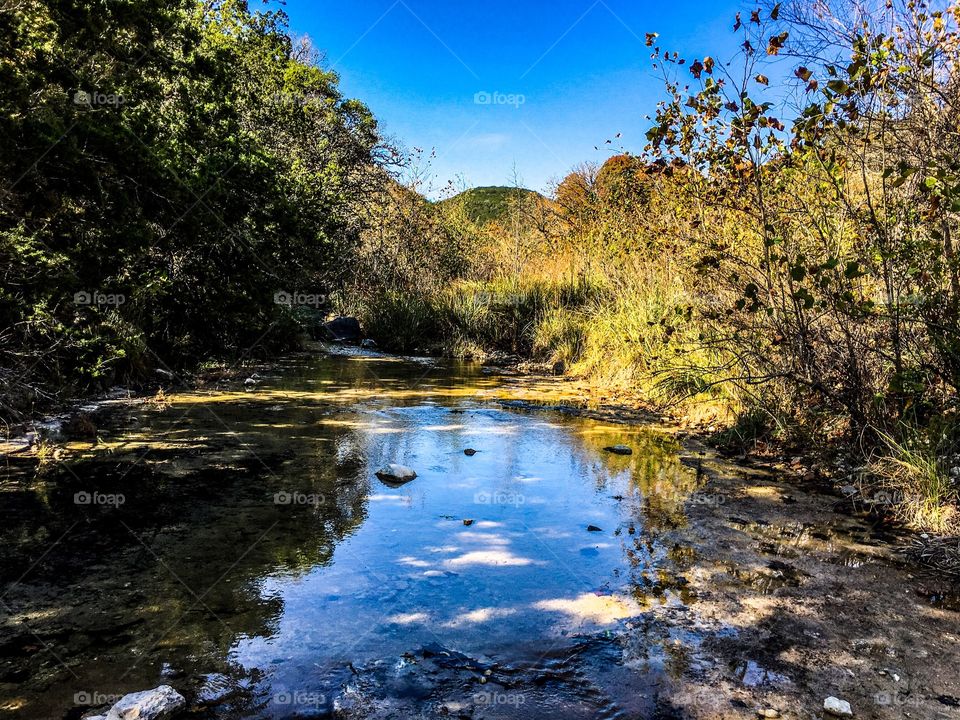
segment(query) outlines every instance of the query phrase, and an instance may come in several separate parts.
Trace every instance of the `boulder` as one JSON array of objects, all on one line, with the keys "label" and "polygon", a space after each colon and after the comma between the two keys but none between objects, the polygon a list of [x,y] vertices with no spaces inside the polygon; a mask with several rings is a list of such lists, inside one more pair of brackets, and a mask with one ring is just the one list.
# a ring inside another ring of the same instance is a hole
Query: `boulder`
[{"label": "boulder", "polygon": [[611,453],[621,455],[631,455],[633,451],[631,448],[625,445],[606,446],[604,450]]},{"label": "boulder", "polygon": [[324,334],[331,340],[337,342],[342,342],[359,341],[362,337],[362,331],[359,321],[353,317],[340,316],[324,322],[322,326]]},{"label": "boulder", "polygon": [[384,483],[390,485],[399,486],[411,481],[417,477],[417,473],[409,467],[393,463],[381,467],[375,474]]},{"label": "boulder", "polygon": [[154,689],[127,694],[109,710],[106,716],[106,720],[159,720],[170,717],[175,713],[183,709],[186,705],[186,699],[169,685],[161,685]]},{"label": "boulder", "polygon": [[377,345],[376,341],[370,338],[367,338],[361,341],[361,347],[365,349],[376,349]]}]

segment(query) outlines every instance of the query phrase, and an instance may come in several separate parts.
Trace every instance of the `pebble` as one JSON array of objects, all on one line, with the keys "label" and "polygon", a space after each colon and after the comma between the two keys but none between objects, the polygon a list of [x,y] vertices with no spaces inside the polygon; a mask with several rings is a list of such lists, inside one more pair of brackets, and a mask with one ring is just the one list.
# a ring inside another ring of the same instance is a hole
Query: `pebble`
[{"label": "pebble", "polygon": [[391,463],[379,469],[375,474],[381,481],[390,484],[403,484],[411,481],[417,477],[417,473],[410,468],[399,464]]},{"label": "pebble", "polygon": [[853,717],[853,712],[849,702],[831,696],[825,699],[823,707],[825,712],[836,717]]}]

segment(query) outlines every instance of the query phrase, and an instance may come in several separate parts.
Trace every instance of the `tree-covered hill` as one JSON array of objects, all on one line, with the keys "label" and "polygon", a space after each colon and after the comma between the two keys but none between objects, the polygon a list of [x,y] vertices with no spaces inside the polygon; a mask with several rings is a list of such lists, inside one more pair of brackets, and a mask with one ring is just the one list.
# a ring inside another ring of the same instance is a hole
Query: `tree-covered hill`
[{"label": "tree-covered hill", "polygon": [[539,195],[534,191],[522,188],[499,186],[485,186],[472,188],[441,202],[441,205],[452,206],[458,204],[462,204],[465,216],[478,225],[482,225],[492,221],[501,220],[507,216],[511,207],[511,199],[531,197]]}]

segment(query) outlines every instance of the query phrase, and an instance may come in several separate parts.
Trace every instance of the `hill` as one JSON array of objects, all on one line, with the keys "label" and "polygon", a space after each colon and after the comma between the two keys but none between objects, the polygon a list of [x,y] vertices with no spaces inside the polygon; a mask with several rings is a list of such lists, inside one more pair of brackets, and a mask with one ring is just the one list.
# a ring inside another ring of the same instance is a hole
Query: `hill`
[{"label": "hill", "polygon": [[489,186],[469,189],[451,198],[441,201],[440,205],[462,203],[468,218],[479,225],[500,219],[506,216],[509,211],[511,198],[516,197],[519,192],[525,195],[539,195],[534,191],[522,188],[498,186]]}]

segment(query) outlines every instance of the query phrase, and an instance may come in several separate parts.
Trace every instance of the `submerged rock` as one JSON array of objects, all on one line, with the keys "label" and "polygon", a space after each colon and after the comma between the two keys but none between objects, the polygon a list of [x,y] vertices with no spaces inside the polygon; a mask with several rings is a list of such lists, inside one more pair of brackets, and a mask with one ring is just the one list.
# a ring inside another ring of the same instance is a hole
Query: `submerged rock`
[{"label": "submerged rock", "polygon": [[606,451],[614,454],[623,455],[630,455],[634,452],[630,447],[621,444],[621,445],[608,446],[603,449]]},{"label": "submerged rock", "polygon": [[196,702],[200,705],[210,706],[221,704],[239,691],[238,687],[233,680],[225,675],[217,673],[213,673],[204,677],[204,683],[197,693]]},{"label": "submerged rock", "polygon": [[106,720],[160,720],[168,718],[186,706],[186,699],[169,685],[161,685],[154,689],[127,694],[109,710],[106,716]]},{"label": "submerged rock", "polygon": [[401,485],[411,481],[417,477],[417,473],[412,469],[403,465],[392,463],[381,467],[375,474],[382,482],[392,485]]},{"label": "submerged rock", "polygon": [[824,704],[824,711],[831,715],[839,717],[853,717],[853,712],[849,702],[831,696],[825,699]]},{"label": "submerged rock", "polygon": [[474,456],[477,452],[477,450],[470,448],[468,448],[464,450],[464,454],[467,456]]}]

